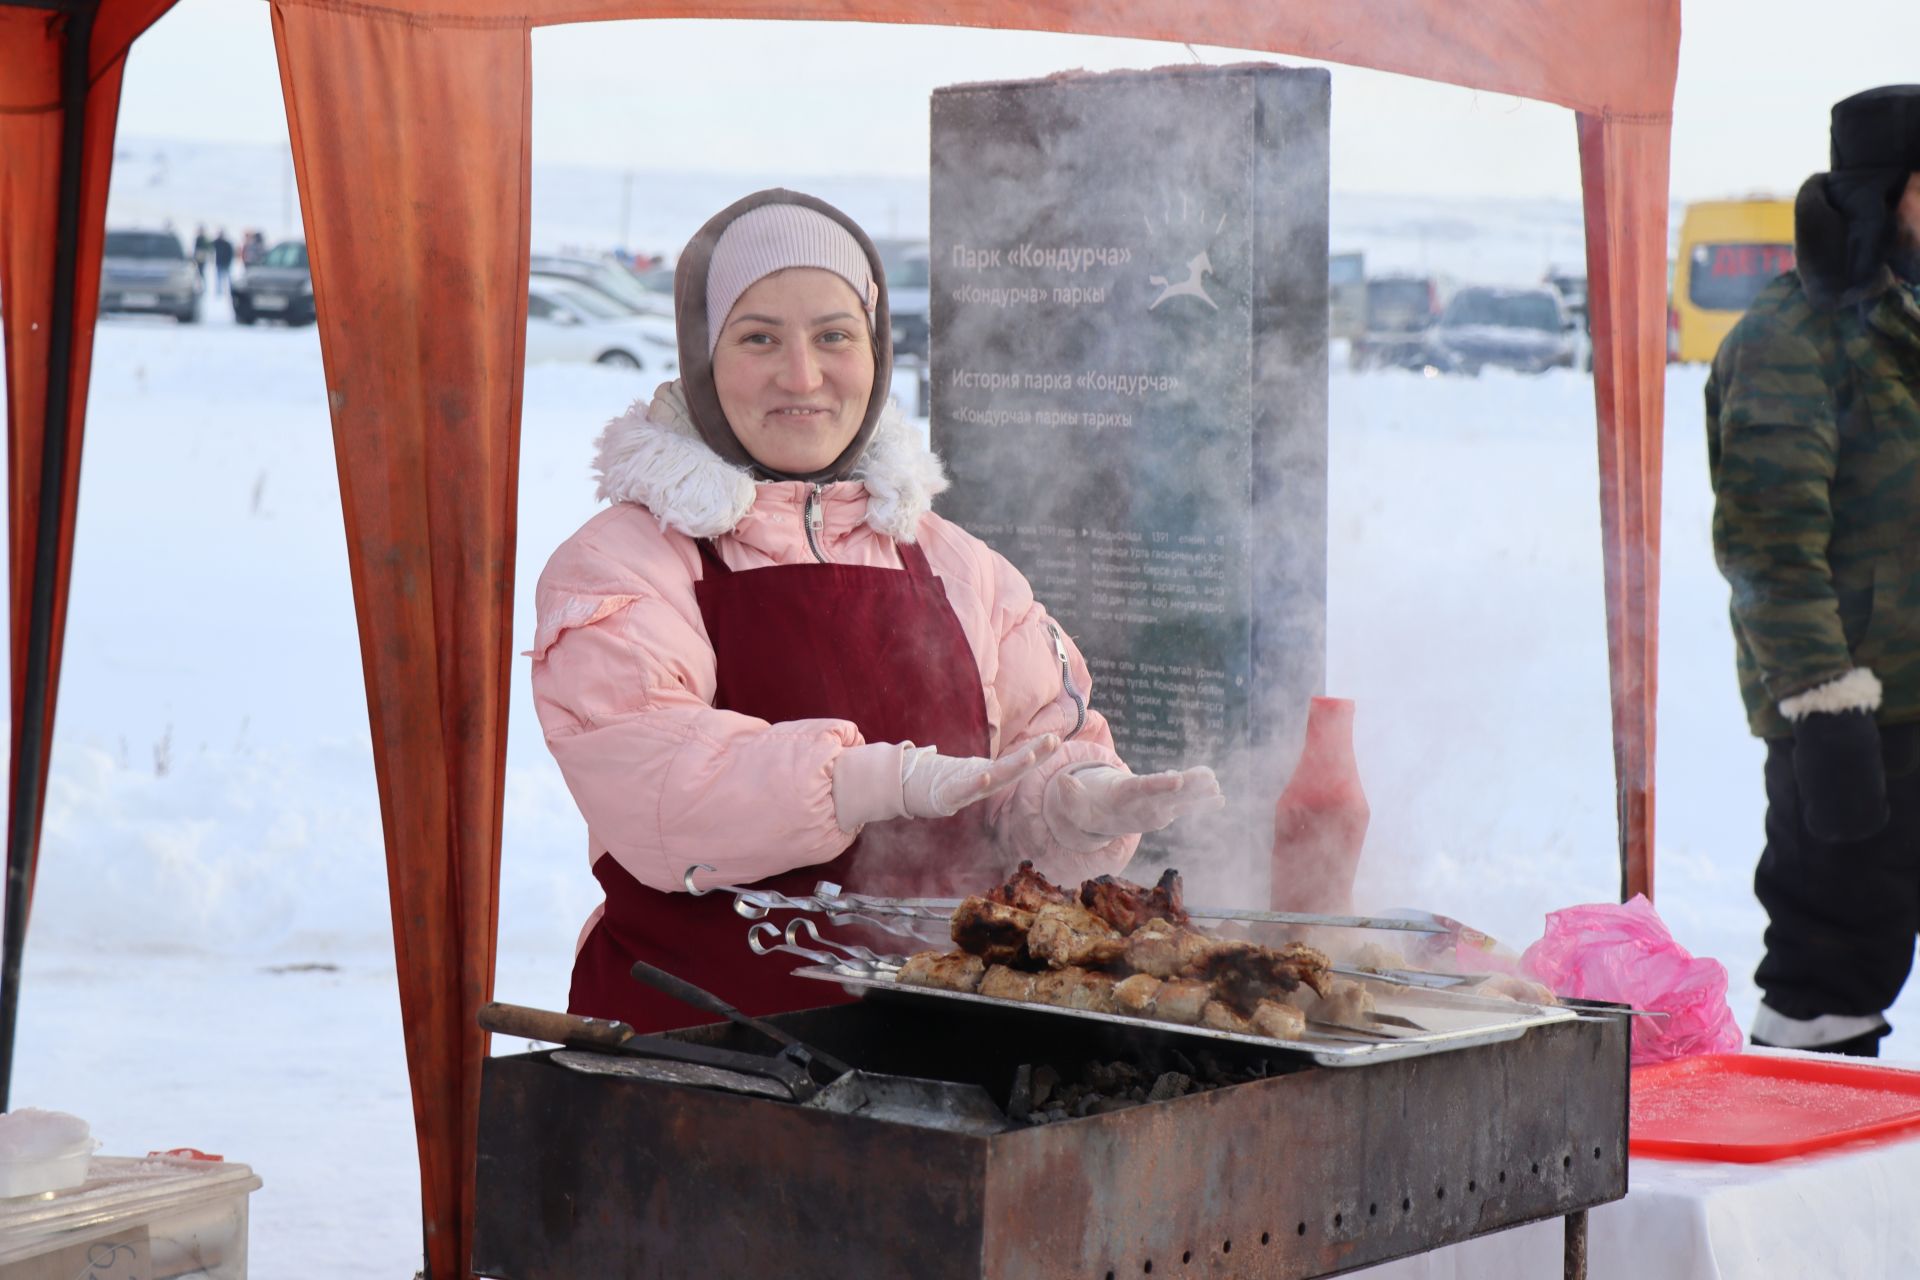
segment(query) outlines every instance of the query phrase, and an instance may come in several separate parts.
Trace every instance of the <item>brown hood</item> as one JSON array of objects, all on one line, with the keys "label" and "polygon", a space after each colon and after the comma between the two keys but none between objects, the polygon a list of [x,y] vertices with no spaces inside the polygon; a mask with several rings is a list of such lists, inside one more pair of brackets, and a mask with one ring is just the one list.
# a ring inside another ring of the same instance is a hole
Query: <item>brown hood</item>
[{"label": "brown hood", "polygon": [[[689,415],[705,443],[723,459],[771,479],[822,482],[843,478],[865,449],[891,393],[892,355],[891,326],[887,286],[880,257],[870,238],[850,217],[820,199],[777,187],[754,193],[721,210],[696,233],[679,258],[675,275],[675,312],[682,387]],[[872,324],[875,364],[873,388],[861,426],[844,451],[826,467],[809,474],[776,473],[758,463],[739,442],[721,407],[714,381],[708,343],[707,280],[712,253],[726,227],[746,212],[767,204],[792,204],[814,209],[847,228],[866,255],[879,293]]]}]

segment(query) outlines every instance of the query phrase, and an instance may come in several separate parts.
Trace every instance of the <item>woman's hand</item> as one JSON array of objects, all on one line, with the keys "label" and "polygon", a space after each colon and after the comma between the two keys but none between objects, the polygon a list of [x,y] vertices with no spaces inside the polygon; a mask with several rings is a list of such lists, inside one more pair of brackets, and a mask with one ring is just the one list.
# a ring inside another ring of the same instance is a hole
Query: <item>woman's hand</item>
[{"label": "woman's hand", "polygon": [[1050,781],[1043,803],[1043,814],[1053,838],[1069,850],[1081,852],[1096,848],[1116,837],[1160,830],[1190,812],[1222,808],[1226,801],[1212,769],[1206,766],[1141,776],[1105,765],[1058,774]]},{"label": "woman's hand", "polygon": [[903,807],[907,816],[922,818],[943,818],[1013,785],[1057,751],[1061,741],[1056,735],[1048,734],[1032,740],[997,759],[946,757],[929,748],[916,748],[906,751],[902,784]]},{"label": "woman's hand", "polygon": [[854,832],[864,823],[905,817],[944,818],[1013,785],[1055,753],[1062,743],[1057,735],[1048,734],[1032,740],[997,759],[943,756],[935,748],[893,743],[874,743],[851,748],[841,755],[833,773],[833,793],[837,822],[843,831]]}]

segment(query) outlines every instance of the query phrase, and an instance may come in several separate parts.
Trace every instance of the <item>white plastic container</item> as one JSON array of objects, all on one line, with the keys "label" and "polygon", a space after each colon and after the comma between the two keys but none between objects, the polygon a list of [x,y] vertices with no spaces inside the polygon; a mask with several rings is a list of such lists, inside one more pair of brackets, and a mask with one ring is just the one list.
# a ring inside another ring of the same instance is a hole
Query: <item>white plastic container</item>
[{"label": "white plastic container", "polygon": [[0,1157],[0,1199],[39,1195],[75,1186],[85,1180],[90,1157],[100,1143],[89,1137],[56,1151],[29,1157],[10,1158]]},{"label": "white plastic container", "polygon": [[0,1199],[39,1195],[77,1185],[85,1180],[89,1157],[100,1144],[92,1138],[87,1121],[67,1113],[30,1108],[0,1114]]},{"label": "white plastic container", "polygon": [[107,1274],[191,1278],[195,1280],[245,1280],[247,1273],[248,1195],[262,1184],[247,1164],[159,1157],[144,1159],[93,1157],[80,1185],[32,1198],[0,1201],[0,1278],[11,1274],[15,1263],[35,1263],[24,1274],[83,1274],[107,1265]]}]

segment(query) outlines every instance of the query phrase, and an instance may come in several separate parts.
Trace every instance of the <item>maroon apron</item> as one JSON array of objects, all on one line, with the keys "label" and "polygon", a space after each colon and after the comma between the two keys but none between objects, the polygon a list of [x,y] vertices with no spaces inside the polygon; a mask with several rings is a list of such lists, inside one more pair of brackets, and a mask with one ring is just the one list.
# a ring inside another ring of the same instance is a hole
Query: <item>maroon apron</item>
[{"label": "maroon apron", "polygon": [[[989,732],[977,660],[941,584],[917,545],[897,543],[903,570],[829,563],[781,565],[736,573],[723,563],[709,541],[699,542],[705,568],[695,594],[716,661],[715,707],[775,722],[810,719],[851,720],[867,742],[912,742],[952,756],[987,756]],[[756,957],[746,945],[750,923],[734,911],[730,894],[665,893],[644,886],[604,852],[592,868],[606,895],[605,910],[575,960],[569,1004],[572,1013],[623,1020],[644,1033],[712,1020],[631,978],[632,963],[641,958],[714,993],[745,1012],[762,1015],[850,1000],[841,987],[789,975],[802,960],[782,952]],[[895,896],[952,896],[985,882],[1000,861],[978,804],[948,819],[871,822],[849,848],[827,864],[807,866],[757,882],[786,894],[806,895],[823,879],[855,891]],[[892,938],[893,950],[910,949],[904,939]]]}]

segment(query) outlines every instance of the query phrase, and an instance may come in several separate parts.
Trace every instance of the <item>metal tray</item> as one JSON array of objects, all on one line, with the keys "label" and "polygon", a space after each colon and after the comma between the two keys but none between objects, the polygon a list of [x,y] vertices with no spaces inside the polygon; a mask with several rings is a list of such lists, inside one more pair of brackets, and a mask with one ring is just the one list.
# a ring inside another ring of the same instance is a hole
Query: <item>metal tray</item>
[{"label": "metal tray", "polygon": [[1374,985],[1376,1010],[1412,1018],[1432,1029],[1424,1033],[1403,1032],[1370,1044],[1318,1036],[1310,1029],[1303,1040],[1283,1040],[1132,1016],[1081,1010],[899,983],[891,973],[881,976],[859,968],[815,964],[794,969],[795,976],[839,984],[871,996],[957,1001],[1044,1013],[1240,1043],[1304,1056],[1321,1065],[1333,1067],[1363,1066],[1516,1039],[1532,1027],[1578,1019],[1573,1009],[1513,1003],[1510,1010],[1485,1008],[1485,1000],[1454,1001],[1442,993],[1422,991],[1387,992]]}]

